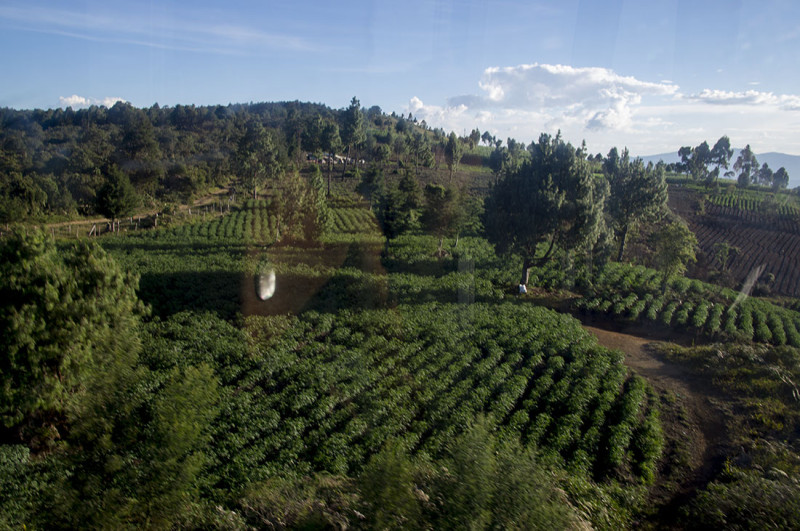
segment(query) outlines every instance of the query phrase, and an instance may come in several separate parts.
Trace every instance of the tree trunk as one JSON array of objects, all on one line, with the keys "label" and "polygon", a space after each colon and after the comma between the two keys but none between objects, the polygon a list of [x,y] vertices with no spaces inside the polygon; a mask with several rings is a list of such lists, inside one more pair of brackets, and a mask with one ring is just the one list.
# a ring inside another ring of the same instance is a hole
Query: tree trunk
[{"label": "tree trunk", "polygon": [[328,166],[327,187],[327,197],[330,197],[331,193],[331,185],[332,163],[332,159],[329,155],[328,160]]},{"label": "tree trunk", "polygon": [[527,286],[529,279],[529,271],[532,266],[532,261],[526,257],[523,262],[522,274],[521,277],[520,284]]},{"label": "tree trunk", "polygon": [[627,223],[623,228],[620,238],[620,243],[617,261],[621,262],[623,257],[628,229]]},{"label": "tree trunk", "polygon": [[341,177],[342,182],[345,178],[347,165],[347,159],[349,158],[350,152],[350,148],[349,145],[345,156],[343,162],[343,168],[341,176]]}]

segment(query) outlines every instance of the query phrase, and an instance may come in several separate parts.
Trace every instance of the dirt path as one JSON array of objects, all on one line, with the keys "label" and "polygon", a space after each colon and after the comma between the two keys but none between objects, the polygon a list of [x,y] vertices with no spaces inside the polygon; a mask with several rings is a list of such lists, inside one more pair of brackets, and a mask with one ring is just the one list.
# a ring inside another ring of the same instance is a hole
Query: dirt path
[{"label": "dirt path", "polygon": [[625,355],[625,364],[632,370],[646,379],[657,391],[673,400],[676,408],[662,408],[662,423],[667,439],[677,441],[673,448],[667,448],[667,453],[672,452],[672,456],[666,455],[667,460],[683,461],[678,465],[686,466],[687,472],[678,475],[679,488],[668,493],[664,491],[663,511],[667,512],[693,495],[696,490],[706,485],[721,465],[724,458],[724,450],[728,443],[728,436],[723,402],[707,381],[696,376],[681,366],[664,360],[654,352],[652,340],[632,335],[606,330],[592,326],[584,325],[585,329],[595,335],[602,346],[622,351]]}]

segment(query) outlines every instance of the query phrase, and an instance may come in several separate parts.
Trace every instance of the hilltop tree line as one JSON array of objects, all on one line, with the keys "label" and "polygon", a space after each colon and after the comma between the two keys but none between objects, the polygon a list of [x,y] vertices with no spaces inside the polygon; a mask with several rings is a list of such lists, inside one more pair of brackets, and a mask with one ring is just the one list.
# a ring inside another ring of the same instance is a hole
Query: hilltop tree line
[{"label": "hilltop tree line", "polygon": [[743,149],[731,166],[731,160],[735,151],[731,148],[730,139],[726,136],[722,136],[711,148],[706,140],[696,147],[684,146],[679,149],[678,154],[682,160],[673,167],[676,172],[689,174],[693,180],[710,184],[715,183],[721,175],[727,178],[737,177],[737,186],[744,188],[753,185],[759,185],[777,190],[787,188],[789,180],[788,172],[783,166],[774,172],[767,163],[759,164],[749,144]]},{"label": "hilltop tree line", "polygon": [[16,221],[53,215],[103,215],[112,218],[129,215],[134,207],[185,202],[210,188],[238,182],[244,192],[252,195],[269,190],[282,175],[301,169],[309,156],[326,170],[328,194],[332,177],[351,175],[368,163],[396,171],[409,170],[416,174],[420,168],[448,167],[450,181],[466,151],[475,149],[481,137],[477,130],[464,137],[432,128],[408,115],[385,114],[379,107],[363,108],[355,96],[346,108],[336,110],[320,104],[293,102],[242,104],[222,106],[188,106],[137,108],[122,101],[109,108],[26,110],[0,109],[0,221]]},{"label": "hilltop tree line", "polygon": [[[388,239],[410,230],[424,229],[439,237],[438,255],[445,255],[444,238],[483,230],[501,253],[516,253],[522,257],[521,284],[527,283],[527,269],[550,258],[555,249],[567,250],[576,257],[591,256],[594,261],[613,255],[622,261],[632,228],[654,223],[659,231],[671,224],[666,207],[665,165],[647,165],[614,148],[605,156],[588,154],[585,145],[577,148],[557,137],[544,136],[528,145],[509,137],[505,142],[477,128],[462,136],[430,128],[410,115],[386,115],[377,105],[366,110],[354,96],[347,108],[334,110],[322,105],[294,102],[200,107],[190,106],[135,108],[126,103],[80,110],[64,109],[24,111],[0,110],[0,217],[4,222],[55,213],[101,214],[113,219],[128,215],[138,206],[157,207],[165,202],[183,202],[213,186],[234,185],[255,198],[260,193],[280,198],[286,212],[301,208],[315,211],[309,215],[324,225],[324,199],[319,194],[324,173],[328,196],[332,180],[349,176],[358,180],[360,193],[371,203]],[[731,166],[732,151],[728,137],[721,137],[714,146],[681,147],[682,162],[675,169],[707,183],[738,170],[742,186],[755,182],[783,187],[789,178],[783,167],[774,173],[765,165],[759,167],[748,146]],[[490,168],[493,182],[486,200],[452,180],[466,158]],[[421,180],[420,168],[439,168],[432,179]],[[308,178],[299,178],[299,170],[309,168],[308,161],[319,163]],[[685,231],[680,231],[684,247],[692,243]],[[653,236],[652,250],[666,239]],[[320,227],[304,232],[319,235]]]}]

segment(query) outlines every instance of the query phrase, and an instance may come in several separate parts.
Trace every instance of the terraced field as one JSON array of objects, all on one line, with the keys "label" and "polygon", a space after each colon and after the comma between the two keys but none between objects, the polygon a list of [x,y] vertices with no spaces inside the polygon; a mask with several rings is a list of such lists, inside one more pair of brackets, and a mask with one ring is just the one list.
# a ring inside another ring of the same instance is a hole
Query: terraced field
[{"label": "terraced field", "polygon": [[758,204],[751,201],[716,201],[712,199],[705,202],[704,209],[698,208],[702,199],[699,194],[688,189],[672,186],[670,190],[670,207],[687,221],[691,229],[697,236],[699,244],[708,261],[713,260],[715,244],[726,242],[740,251],[730,266],[730,271],[739,282],[743,282],[750,272],[763,265],[763,275],[773,274],[775,278],[772,288],[774,293],[796,297],[800,294],[800,217],[794,209],[784,206],[772,208],[765,204]]}]

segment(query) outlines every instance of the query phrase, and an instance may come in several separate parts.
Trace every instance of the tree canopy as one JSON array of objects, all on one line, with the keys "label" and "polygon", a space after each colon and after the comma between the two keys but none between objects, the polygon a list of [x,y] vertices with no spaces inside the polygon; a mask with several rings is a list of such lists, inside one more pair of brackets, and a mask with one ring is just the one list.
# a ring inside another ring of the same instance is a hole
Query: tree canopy
[{"label": "tree canopy", "polygon": [[458,194],[454,189],[428,183],[424,190],[425,206],[421,219],[422,224],[425,229],[439,238],[438,256],[442,256],[443,238],[453,235],[457,231],[461,216]]},{"label": "tree canopy", "polygon": [[667,187],[664,175],[663,165],[653,166],[652,163],[645,166],[642,160],[638,158],[631,160],[626,148],[620,157],[615,147],[609,153],[603,167],[609,183],[610,191],[606,206],[619,242],[618,261],[622,260],[629,228],[638,222],[655,221],[667,211]]},{"label": "tree canopy", "polygon": [[742,187],[746,187],[752,184],[756,181],[759,168],[757,160],[755,155],[748,144],[740,153],[733,166],[734,170],[739,172],[737,180],[737,186]]},{"label": "tree canopy", "polygon": [[[529,267],[548,259],[556,245],[569,250],[596,241],[601,226],[604,198],[581,151],[562,140],[560,134],[555,137],[542,133],[537,143],[532,143],[529,149],[532,158],[515,171],[510,171],[491,191],[486,201],[486,213],[485,228],[487,237],[500,254],[517,253],[523,257],[521,284],[527,284]],[[540,254],[539,247],[545,243],[545,249]]]},{"label": "tree canopy", "polygon": [[0,347],[5,354],[0,359],[0,419],[7,429],[26,423],[55,426],[58,418],[74,404],[73,395],[84,390],[98,368],[116,363],[134,351],[138,341],[135,335],[136,318],[144,311],[135,294],[138,282],[135,277],[124,272],[95,244],[80,243],[60,251],[51,239],[40,232],[16,232],[0,241]]},{"label": "tree canopy", "polygon": [[109,169],[105,184],[99,190],[97,196],[97,208],[98,212],[114,220],[130,215],[139,204],[139,198],[126,174],[119,170],[115,165]]}]

